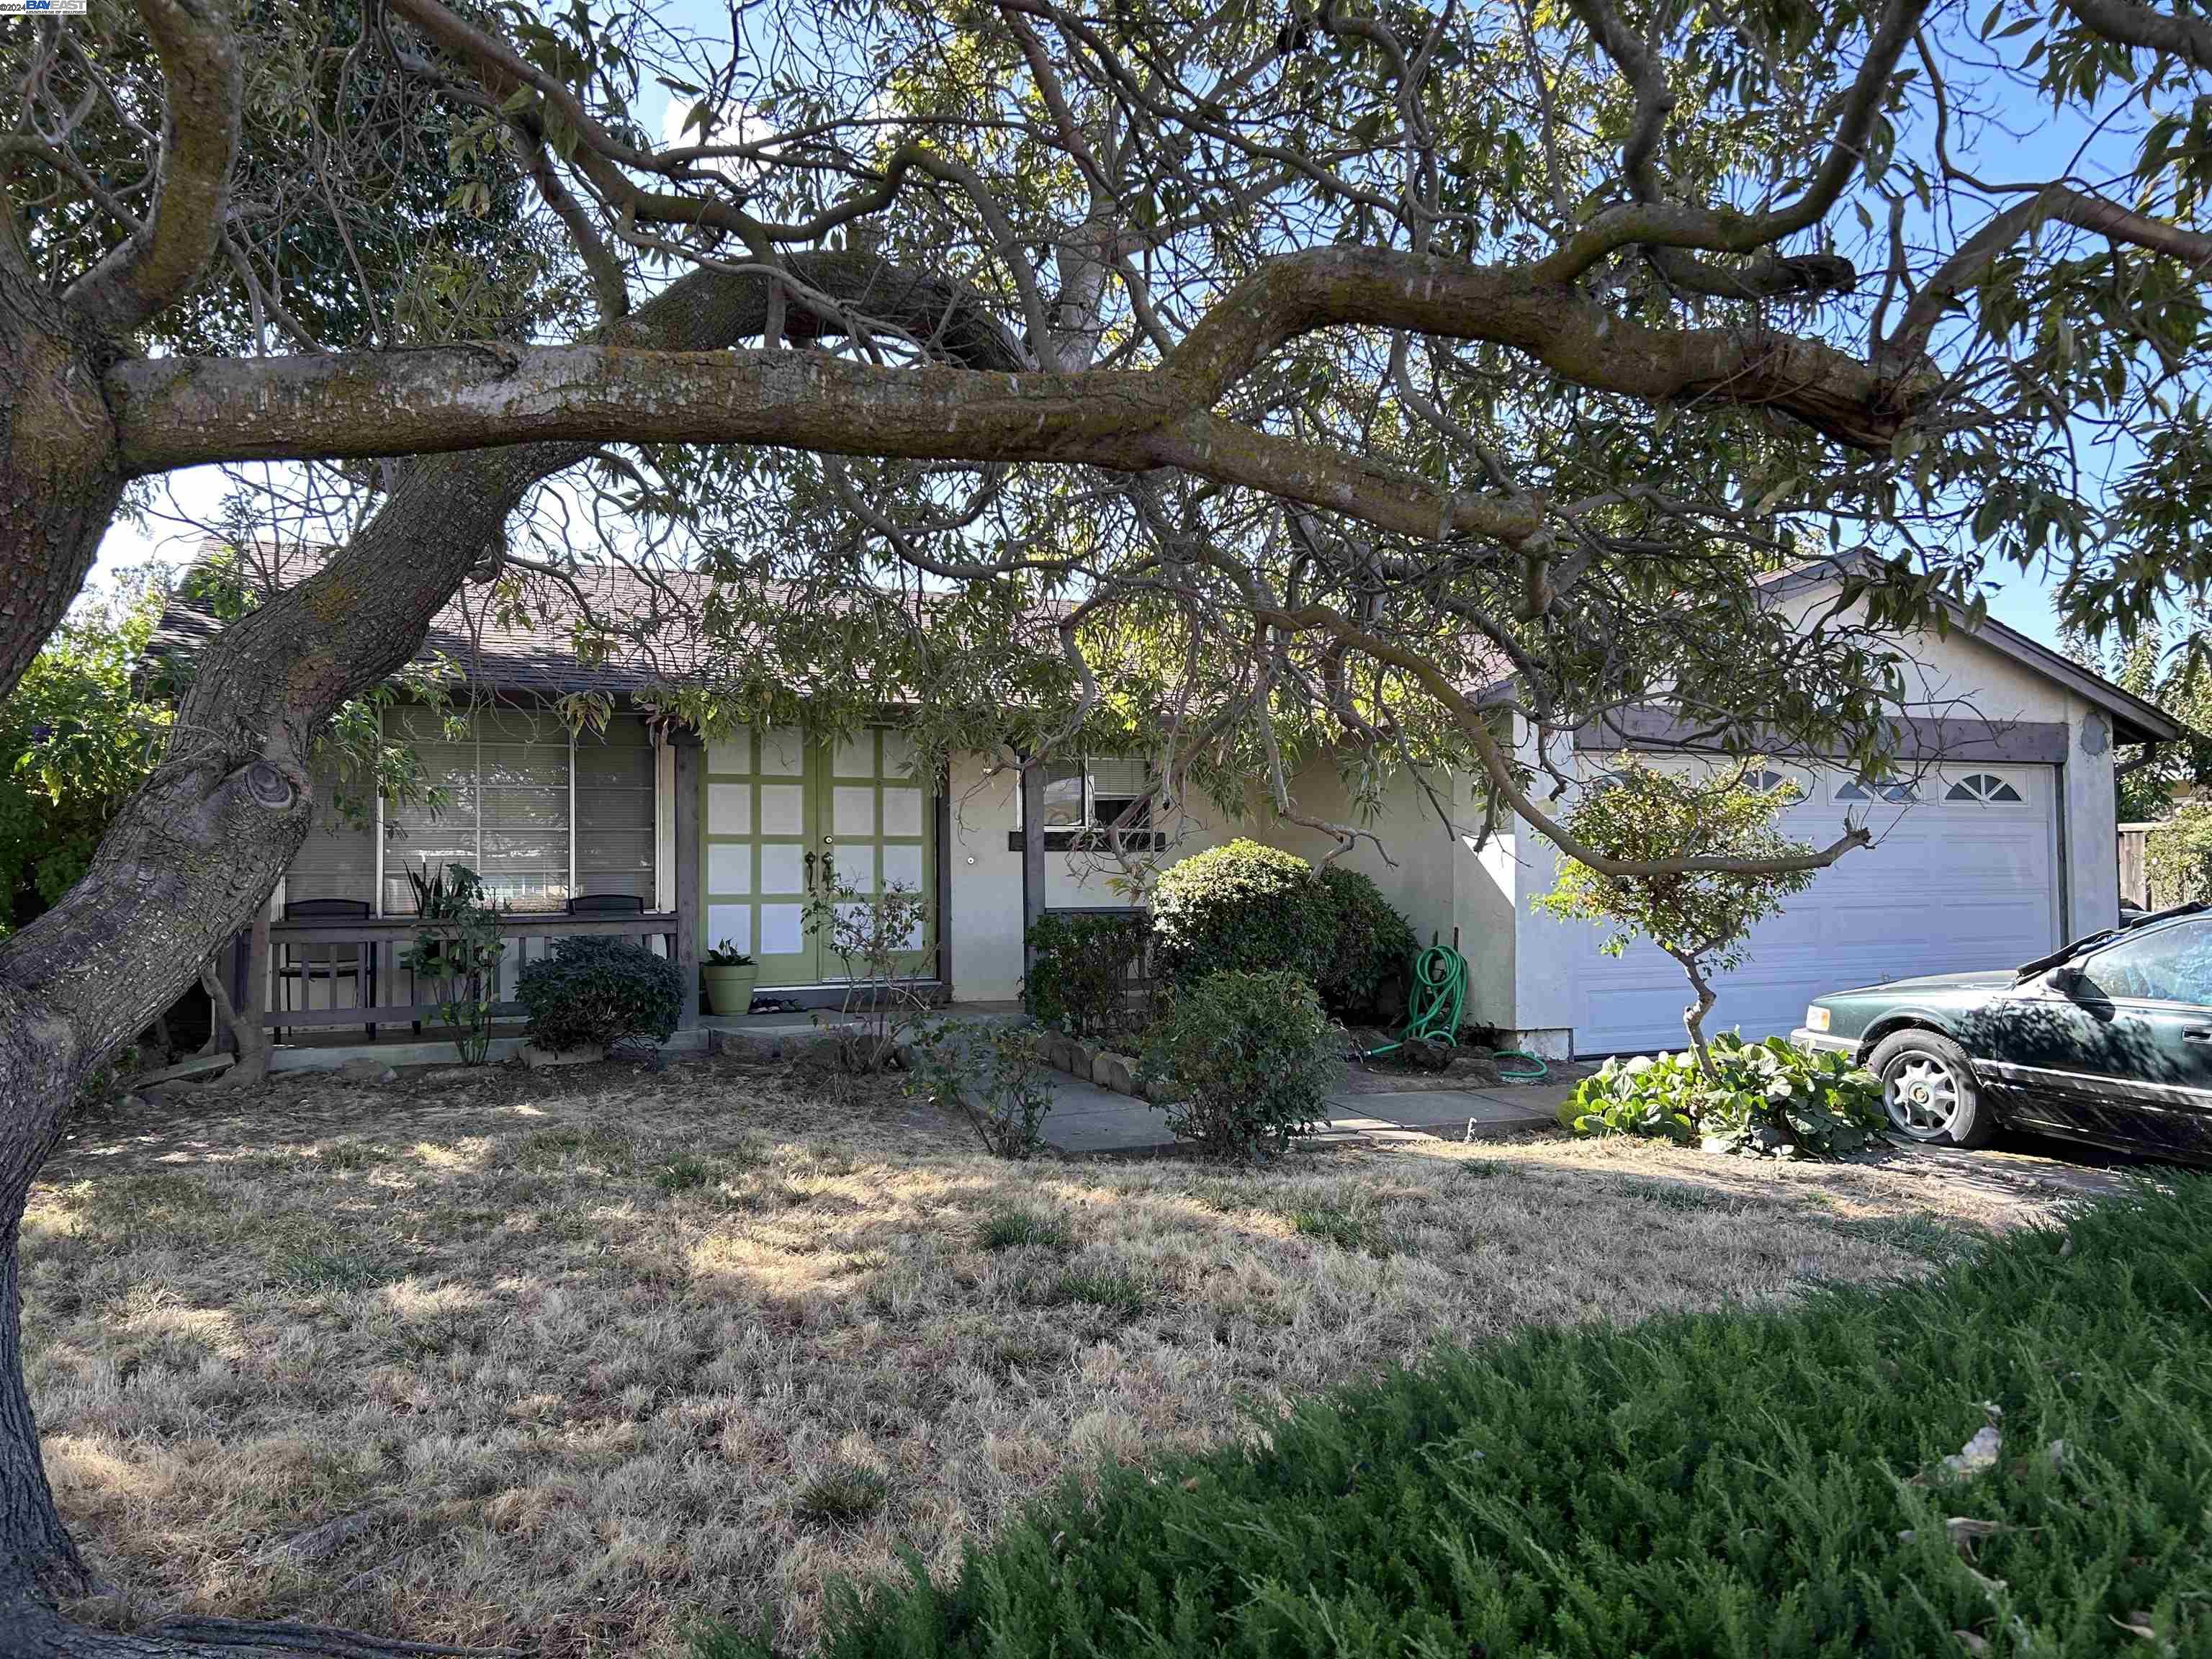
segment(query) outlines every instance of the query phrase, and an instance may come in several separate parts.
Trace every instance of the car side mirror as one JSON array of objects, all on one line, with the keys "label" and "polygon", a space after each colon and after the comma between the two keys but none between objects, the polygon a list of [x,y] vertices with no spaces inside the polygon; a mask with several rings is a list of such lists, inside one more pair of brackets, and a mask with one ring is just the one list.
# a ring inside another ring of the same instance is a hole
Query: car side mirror
[{"label": "car side mirror", "polygon": [[2047,982],[2052,990],[2069,997],[2076,995],[2084,982],[2084,974],[2081,968],[2073,964],[2063,964],[2052,969],[2048,975]]}]

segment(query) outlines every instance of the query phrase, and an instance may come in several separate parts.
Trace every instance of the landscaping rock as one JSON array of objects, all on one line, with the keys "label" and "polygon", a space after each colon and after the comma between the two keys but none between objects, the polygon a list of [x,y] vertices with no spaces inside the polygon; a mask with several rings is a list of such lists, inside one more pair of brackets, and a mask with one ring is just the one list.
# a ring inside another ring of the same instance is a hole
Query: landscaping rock
[{"label": "landscaping rock", "polygon": [[1066,1063],[1062,1069],[1080,1079],[1091,1079],[1095,1073],[1096,1052],[1079,1040],[1068,1039]]},{"label": "landscaping rock", "polygon": [[386,1061],[371,1057],[357,1057],[345,1061],[337,1070],[336,1075],[340,1080],[353,1084],[387,1084],[398,1081],[398,1072]]},{"label": "landscaping rock", "polygon": [[608,1052],[604,1047],[590,1046],[556,1053],[540,1049],[532,1044],[524,1043],[520,1050],[519,1058],[526,1068],[534,1071],[564,1066],[594,1063],[605,1060]]},{"label": "landscaping rock", "polygon": [[1097,1086],[1126,1095],[1138,1094],[1135,1079],[1137,1063],[1133,1057],[1102,1050],[1094,1057],[1092,1080]]}]

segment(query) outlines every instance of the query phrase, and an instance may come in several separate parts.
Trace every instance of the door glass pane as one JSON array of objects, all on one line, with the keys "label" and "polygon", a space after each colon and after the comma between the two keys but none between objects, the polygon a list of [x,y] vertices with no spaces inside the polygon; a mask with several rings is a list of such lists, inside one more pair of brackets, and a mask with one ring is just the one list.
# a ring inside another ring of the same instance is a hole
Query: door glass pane
[{"label": "door glass pane", "polygon": [[2093,954],[2084,965],[2083,993],[2106,998],[2165,1000],[2212,1007],[2212,921],[2191,921],[2160,929],[2149,935],[2124,941]]}]

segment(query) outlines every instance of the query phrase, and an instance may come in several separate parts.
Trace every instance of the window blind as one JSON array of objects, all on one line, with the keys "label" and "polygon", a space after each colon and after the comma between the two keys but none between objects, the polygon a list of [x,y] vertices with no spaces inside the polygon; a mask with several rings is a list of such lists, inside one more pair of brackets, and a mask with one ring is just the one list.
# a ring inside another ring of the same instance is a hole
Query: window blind
[{"label": "window blind", "polygon": [[335,806],[336,774],[319,768],[311,781],[316,803],[314,822],[286,875],[285,902],[337,897],[373,903],[374,896],[375,844],[373,822],[349,823]]}]

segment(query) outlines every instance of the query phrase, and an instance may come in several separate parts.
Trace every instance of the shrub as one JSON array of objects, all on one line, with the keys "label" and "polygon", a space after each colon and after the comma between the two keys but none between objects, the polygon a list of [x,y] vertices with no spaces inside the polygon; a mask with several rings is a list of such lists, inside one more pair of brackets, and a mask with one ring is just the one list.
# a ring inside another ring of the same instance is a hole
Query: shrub
[{"label": "shrub", "polygon": [[2147,896],[2153,908],[2168,907],[2212,896],[2212,803],[2193,800],[2177,808],[2171,817],[2151,830],[2146,839]]},{"label": "shrub", "polygon": [[1152,902],[1155,971],[1166,980],[1182,986],[1216,972],[1291,972],[1310,981],[1316,979],[1334,941],[1335,913],[1329,892],[1304,859],[1243,838],[1185,859],[1161,873]]},{"label": "shrub", "polygon": [[1374,1010],[1381,988],[1395,977],[1406,975],[1419,948],[1413,928],[1387,901],[1371,879],[1354,870],[1328,865],[1319,871],[1319,878],[1329,898],[1333,923],[1333,940],[1320,963],[1316,983],[1325,1006],[1339,1016]]},{"label": "shrub", "polygon": [[1120,1035],[1130,1025],[1130,968],[1143,958],[1150,936],[1152,920],[1141,911],[1043,916],[1031,926],[1025,939],[1033,954],[1022,985],[1024,1010],[1039,1023],[1077,1037]]},{"label": "shrub", "polygon": [[[2022,1228],[1927,1281],[1812,1288],[1782,1309],[1729,1309],[1619,1328],[1531,1328],[1298,1407],[1243,1444],[1087,1471],[945,1572],[889,1575],[836,1607],[817,1646],[825,1659],[974,1659],[1117,1653],[1260,1659],[1264,1656],[1741,1654],[1760,1656],[2204,1653],[2212,1644],[2212,1527],[2203,1379],[2212,1373],[2212,1330],[2197,1288],[2212,1283],[2212,1180],[2179,1175],[2069,1220],[2069,1249],[2051,1228]],[[1993,1420],[2002,1443],[1997,1462],[1965,1479],[1944,1479],[1941,1463]]]},{"label": "shrub", "polygon": [[1140,1064],[1147,1095],[1173,1097],[1167,1120],[1171,1132],[1214,1155],[1246,1157],[1286,1147],[1294,1136],[1311,1129],[1335,1077],[1340,1040],[1310,986],[1293,972],[1211,974],[1176,995],[1166,1015],[1148,1032]]},{"label": "shrub", "polygon": [[1808,1054],[1778,1037],[1749,1045],[1733,1034],[1723,1034],[1709,1044],[1714,1075],[1704,1075],[1692,1052],[1608,1061],[1583,1082],[1560,1109],[1561,1122],[1578,1134],[1664,1138],[1684,1145],[1705,1141],[1724,1151],[1841,1158],[1863,1151],[1880,1139],[1886,1120],[1879,1080],[1838,1054]]},{"label": "shrub", "polygon": [[[1703,1065],[1708,1054],[1703,1022],[1716,1001],[1712,977],[1743,963],[1750,929],[1813,882],[1813,846],[1784,836],[1778,827],[1781,814],[1799,794],[1794,784],[1761,787],[1768,774],[1760,762],[1748,761],[1717,777],[1688,778],[1631,762],[1584,793],[1566,817],[1566,826],[1580,842],[1613,858],[1659,865],[1662,873],[1608,876],[1570,857],[1562,860],[1555,886],[1535,900],[1535,908],[1560,920],[1599,922],[1609,928],[1600,951],[1617,957],[1638,937],[1646,937],[1680,966],[1694,995],[1683,1018],[1693,1054]],[[1694,857],[1749,860],[1753,870],[1664,873],[1666,866]],[[1759,868],[1794,860],[1796,868]]]},{"label": "shrub", "polygon": [[549,1052],[590,1047],[610,1047],[629,1040],[664,1041],[675,1030],[682,1009],[682,978],[673,963],[626,939],[585,935],[556,941],[547,957],[525,964],[518,975],[517,997],[528,1012],[527,1039]]},{"label": "shrub", "polygon": [[921,1094],[943,1109],[962,1113],[976,1130],[988,1152],[1015,1160],[1028,1158],[1043,1146],[1042,1126],[1052,1106],[1052,1089],[1035,1031],[1019,1027],[999,1027],[983,1039],[969,1030],[948,1024],[927,1033],[912,1047],[916,1067],[908,1085],[910,1092]]}]

